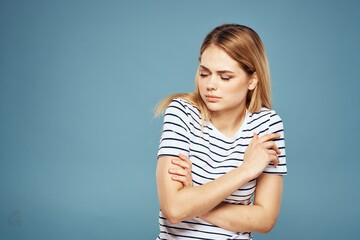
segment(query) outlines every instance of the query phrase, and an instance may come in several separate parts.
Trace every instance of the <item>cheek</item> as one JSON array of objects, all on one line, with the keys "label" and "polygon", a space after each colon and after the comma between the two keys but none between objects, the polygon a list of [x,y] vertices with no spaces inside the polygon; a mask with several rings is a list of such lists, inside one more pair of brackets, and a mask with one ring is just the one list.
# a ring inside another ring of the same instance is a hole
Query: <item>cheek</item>
[{"label": "cheek", "polygon": [[206,86],[205,81],[203,81],[199,79],[198,84],[199,91],[202,92],[205,90]]},{"label": "cheek", "polygon": [[232,84],[228,84],[226,87],[227,93],[230,95],[241,97],[242,97],[247,94],[247,87],[246,83],[240,82],[242,83],[237,83],[239,82]]}]

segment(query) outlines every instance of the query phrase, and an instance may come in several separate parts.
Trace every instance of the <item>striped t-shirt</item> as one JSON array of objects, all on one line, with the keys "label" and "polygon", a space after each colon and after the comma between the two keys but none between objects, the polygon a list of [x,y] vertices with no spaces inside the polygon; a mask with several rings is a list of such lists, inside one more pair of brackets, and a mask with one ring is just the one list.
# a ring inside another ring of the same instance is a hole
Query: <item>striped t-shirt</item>
[{"label": "striped t-shirt", "polygon": [[[230,138],[224,135],[213,126],[211,122],[201,130],[201,117],[198,109],[190,103],[184,99],[176,98],[170,103],[165,112],[163,125],[163,129],[158,152],[158,157],[163,156],[176,156],[180,153],[188,157],[192,163],[192,177],[194,186],[202,185],[217,178],[242,164],[245,151],[253,136],[255,131],[260,137],[268,133],[281,133],[280,138],[273,140],[281,152],[278,156],[280,161],[276,168],[271,162],[263,173],[287,175],[283,124],[281,119],[274,110],[270,110],[263,106],[259,112],[249,113],[246,109],[246,115],[242,125],[234,137]],[[251,232],[234,232],[226,230],[211,224],[197,217],[183,221],[177,224],[172,224],[165,218],[160,209],[159,216],[159,221],[160,233],[157,239],[212,239],[216,240],[225,239],[252,239]],[[226,198],[223,202],[232,204],[249,205],[253,204],[252,199],[255,191],[256,183],[255,178],[244,185],[231,195]]]}]

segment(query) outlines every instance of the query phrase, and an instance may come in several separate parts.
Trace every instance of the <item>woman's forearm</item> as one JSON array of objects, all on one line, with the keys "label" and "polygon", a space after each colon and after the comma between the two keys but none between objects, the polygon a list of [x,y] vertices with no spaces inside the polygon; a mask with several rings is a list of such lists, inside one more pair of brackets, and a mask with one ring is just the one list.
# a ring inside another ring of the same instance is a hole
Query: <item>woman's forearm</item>
[{"label": "woman's forearm", "polygon": [[257,179],[257,184],[254,201],[254,205],[238,205],[222,203],[199,217],[210,223],[231,231],[240,232],[254,232],[267,233],[273,228],[277,220],[279,214],[282,194],[283,179],[281,175],[267,174],[261,174]]},{"label": "woman's forearm", "polygon": [[[180,187],[170,192],[170,188],[168,187],[169,191],[166,192],[166,196],[159,195],[161,209],[168,220],[174,224],[184,220],[189,219],[204,214],[212,209],[250,180],[245,170],[240,167],[232,170],[216,179],[200,186],[185,188]],[[159,178],[158,183],[161,184],[166,184],[166,181],[162,181]],[[159,186],[160,188],[166,188],[166,186]]]},{"label": "woman's forearm", "polygon": [[218,205],[225,199],[252,179],[257,177],[265,168],[272,161],[278,162],[277,155],[270,154],[268,149],[273,143],[268,144],[267,140],[279,137],[279,134],[269,134],[259,138],[254,132],[254,137],[251,141],[244,155],[244,161],[240,166],[230,171],[214,180],[200,186],[184,188],[182,183],[172,181],[168,171],[171,166],[171,161],[172,157],[168,156],[160,157],[158,161],[157,176],[159,199],[161,209],[166,217],[171,223],[175,223],[201,215],[209,211]]},{"label": "woman's forearm", "polygon": [[259,205],[238,205],[222,203],[217,206],[211,210],[204,214],[199,217],[208,222],[212,224],[220,227],[227,230],[237,232],[254,232],[265,233],[269,232],[272,228],[274,223],[270,219],[266,214],[264,207]]}]

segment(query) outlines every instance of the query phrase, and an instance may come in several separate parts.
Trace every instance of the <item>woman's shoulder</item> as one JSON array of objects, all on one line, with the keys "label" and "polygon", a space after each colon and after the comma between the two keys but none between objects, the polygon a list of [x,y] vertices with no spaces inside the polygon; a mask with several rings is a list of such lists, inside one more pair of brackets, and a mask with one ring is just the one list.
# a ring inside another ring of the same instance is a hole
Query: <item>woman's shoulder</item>
[{"label": "woman's shoulder", "polygon": [[190,122],[194,122],[199,123],[201,116],[199,111],[198,108],[188,101],[182,98],[174,98],[170,103],[167,108],[165,112],[165,114],[171,113],[176,115],[182,118],[187,118]]},{"label": "woman's shoulder", "polygon": [[254,112],[249,115],[249,119],[248,121],[250,129],[259,129],[260,132],[268,131],[269,129],[276,128],[281,128],[283,127],[281,118],[278,114],[274,109],[270,109],[266,107],[262,107],[259,111]]},{"label": "woman's shoulder", "polygon": [[250,114],[250,118],[252,118],[256,119],[256,118],[268,116],[267,118],[270,119],[281,119],[276,110],[267,108],[268,107],[263,107],[258,111],[254,112]]},{"label": "woman's shoulder", "polygon": [[173,99],[172,99],[171,103],[169,105],[173,104],[175,105],[179,104],[185,108],[196,108],[192,103],[187,100],[182,98],[177,97]]},{"label": "woman's shoulder", "polygon": [[175,108],[184,111],[188,114],[190,114],[200,116],[199,109],[190,102],[182,98],[174,98],[170,103],[168,106],[168,108]]},{"label": "woman's shoulder", "polygon": [[182,108],[186,108],[189,104],[190,103],[186,100],[181,98],[175,98],[170,102],[169,106],[177,106]]}]

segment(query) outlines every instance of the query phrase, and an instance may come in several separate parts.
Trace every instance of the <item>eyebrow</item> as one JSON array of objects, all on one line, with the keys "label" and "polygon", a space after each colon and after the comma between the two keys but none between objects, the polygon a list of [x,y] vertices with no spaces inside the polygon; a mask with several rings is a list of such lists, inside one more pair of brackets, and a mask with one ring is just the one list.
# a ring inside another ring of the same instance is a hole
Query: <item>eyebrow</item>
[{"label": "eyebrow", "polygon": [[[236,74],[234,72],[227,70],[220,70],[222,71],[217,71],[217,73],[229,73]],[[209,69],[202,65],[200,65],[200,67],[208,71],[211,71]]]}]

